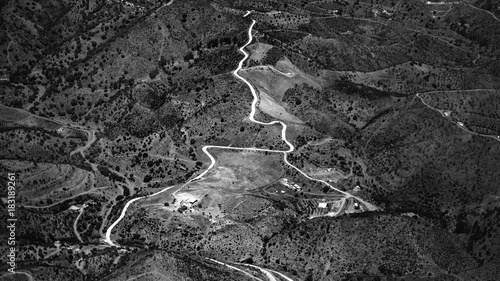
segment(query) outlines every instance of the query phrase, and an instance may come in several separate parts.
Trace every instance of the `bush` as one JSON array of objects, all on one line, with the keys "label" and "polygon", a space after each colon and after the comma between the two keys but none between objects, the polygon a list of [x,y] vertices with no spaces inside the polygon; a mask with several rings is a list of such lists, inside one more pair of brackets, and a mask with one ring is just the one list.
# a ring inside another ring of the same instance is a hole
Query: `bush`
[{"label": "bush", "polygon": [[159,74],[159,70],[160,69],[156,68],[152,70],[149,74],[150,79],[152,79],[157,78],[155,77]]},{"label": "bush", "polygon": [[152,180],[152,176],[148,175],[146,175],[143,180],[144,183],[150,182]]}]

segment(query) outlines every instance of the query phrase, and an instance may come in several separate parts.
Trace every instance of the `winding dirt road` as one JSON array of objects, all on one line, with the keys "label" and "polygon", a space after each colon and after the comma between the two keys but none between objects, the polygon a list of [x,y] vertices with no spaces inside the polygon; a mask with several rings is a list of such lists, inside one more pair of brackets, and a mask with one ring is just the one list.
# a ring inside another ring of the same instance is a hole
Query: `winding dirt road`
[{"label": "winding dirt road", "polygon": [[[248,119],[255,123],[266,126],[280,124],[282,127],[281,139],[289,146],[289,149],[285,151],[279,150],[271,150],[255,148],[245,148],[221,146],[216,146],[208,145],[203,147],[202,151],[210,158],[211,162],[208,168],[201,174],[194,178],[194,180],[201,179],[209,170],[215,166],[216,162],[215,158],[208,152],[208,149],[213,148],[240,150],[262,151],[276,153],[283,153],[284,157],[284,162],[289,166],[297,171],[310,180],[322,183],[334,190],[346,196],[346,198],[352,197],[364,204],[368,210],[373,211],[378,209],[377,207],[349,193],[336,188],[325,181],[313,178],[308,175],[289,162],[287,159],[287,154],[295,150],[294,146],[286,138],[287,125],[283,122],[279,121],[273,121],[266,123],[254,119],[259,98],[254,88],[249,81],[238,74],[241,69],[244,62],[250,55],[244,50],[253,40],[252,29],[256,22],[257,21],[253,20],[248,30],[248,40],[246,44],[239,48],[239,50],[245,57],[238,63],[238,67],[233,71],[233,75],[245,83],[251,91],[253,98],[251,106],[251,111]],[[293,75],[293,73],[287,73],[287,75]],[[249,13],[247,11],[246,17]]]},{"label": "winding dirt road", "polygon": [[127,202],[122,211],[119,217],[107,230],[105,236],[104,242],[111,246],[119,247],[118,246],[120,245],[115,244],[111,239],[111,234],[114,227],[123,219],[126,214],[126,212],[130,205],[134,202],[145,198],[152,197],[153,197],[166,191],[176,186],[174,185],[175,186],[170,186],[157,192],[153,194],[141,197],[134,198]]},{"label": "winding dirt road", "polygon": [[21,275],[25,275],[29,281],[35,281],[35,280],[32,275],[28,272],[20,271],[15,271],[15,273],[9,273],[0,276],[0,280],[17,280],[20,278],[12,277],[12,275],[20,274]]},{"label": "winding dirt road", "polygon": [[[286,138],[287,125],[283,122],[279,121],[272,121],[267,123],[255,120],[256,107],[259,99],[255,90],[251,83],[237,73],[242,69],[243,62],[250,56],[244,49],[253,41],[252,29],[256,22],[257,21],[253,20],[248,30],[248,41],[238,50],[244,55],[243,59],[239,61],[238,66],[233,72],[233,75],[245,83],[251,91],[253,98],[251,106],[251,111],[248,119],[255,123],[266,126],[278,124],[282,125],[281,139],[289,146],[289,150],[271,150],[267,149],[235,147],[223,146],[207,145],[202,148],[202,151],[208,156],[211,161],[210,165],[200,174],[187,182],[182,186],[184,186],[194,181],[202,179],[215,165],[216,161],[212,154],[208,151],[210,148],[214,148],[236,150],[245,150],[266,152],[275,153],[283,153],[284,162],[289,166],[297,171],[310,180],[319,182],[342,194],[347,198],[354,198],[366,206],[368,210],[373,211],[378,209],[377,207],[347,192],[341,190],[331,185],[325,181],[313,178],[308,175],[292,164],[287,159],[288,153],[292,152],[296,149]],[[145,198],[155,196],[174,187],[175,186],[170,186],[154,194],[142,197],[135,198],[126,203],[119,217],[107,230],[104,242],[111,246],[119,246],[111,240],[111,234],[114,227],[124,218],[129,207],[132,203]],[[251,12],[247,12],[244,17],[248,16]]]},{"label": "winding dirt road", "polygon": [[[259,98],[254,88],[249,81],[248,81],[237,73],[242,69],[243,62],[250,56],[244,49],[253,41],[252,30],[257,21],[253,20],[248,30],[248,41],[238,50],[244,55],[243,59],[239,61],[238,66],[233,72],[234,76],[245,83],[251,91],[253,98],[249,120],[257,124],[268,126],[278,124],[282,125],[281,138],[290,148],[287,150],[274,150],[255,148],[253,147],[249,148],[224,146],[206,145],[201,150],[208,156],[211,161],[210,165],[200,174],[182,185],[185,186],[194,181],[202,179],[216,164],[216,160],[208,150],[212,148],[236,150],[246,150],[276,153],[283,153],[284,162],[289,166],[297,171],[310,180],[322,183],[345,196],[344,200],[348,198],[354,198],[366,206],[367,209],[371,211],[379,209],[377,207],[347,192],[337,189],[325,181],[313,178],[308,175],[289,162],[287,158],[288,153],[292,152],[296,149],[286,138],[287,125],[283,122],[279,121],[273,121],[266,123],[254,119]],[[104,242],[111,246],[120,246],[111,240],[112,229],[124,218],[129,207],[132,203],[145,198],[155,196],[174,187],[170,186],[154,194],[142,197],[135,198],[127,202],[122,211],[119,217],[106,231]],[[282,280],[293,281],[292,279],[274,270],[267,270],[257,266],[244,264],[258,269],[271,281],[277,281],[273,274],[278,274]],[[256,280],[262,280],[252,275],[243,270],[222,262],[212,259],[208,259],[219,264],[224,265],[232,269],[240,271]],[[247,16],[252,12],[248,11],[243,17]],[[293,73],[286,73],[286,75],[293,75]]]},{"label": "winding dirt road", "polygon": [[77,210],[79,213],[73,224],[73,228],[75,235],[80,242],[81,243],[83,243],[83,241],[81,237],[80,233],[79,233],[77,228],[78,222],[84,211],[85,206],[86,207],[85,203],[84,205],[80,207],[72,206],[69,208],[72,210]]},{"label": "winding dirt road", "polygon": [[88,135],[88,139],[86,144],[85,145],[70,152],[70,155],[72,155],[76,153],[81,153],[84,158],[83,152],[89,148],[93,143],[96,139],[95,132],[94,130],[84,130],[86,131]]},{"label": "winding dirt road", "polygon": [[[459,91],[465,92],[470,91],[468,92],[479,91],[497,91],[497,89],[473,89],[469,90],[461,90],[439,91],[433,91],[418,93],[416,95],[421,101],[427,107],[440,113],[443,117],[448,118],[450,113],[449,111],[436,108],[427,103],[423,97],[420,95],[425,94],[429,94],[441,92],[461,92]],[[484,137],[491,138],[500,142],[500,136],[498,135],[487,135],[474,132],[466,128],[463,122],[456,122],[456,124],[459,128],[468,133]]]}]

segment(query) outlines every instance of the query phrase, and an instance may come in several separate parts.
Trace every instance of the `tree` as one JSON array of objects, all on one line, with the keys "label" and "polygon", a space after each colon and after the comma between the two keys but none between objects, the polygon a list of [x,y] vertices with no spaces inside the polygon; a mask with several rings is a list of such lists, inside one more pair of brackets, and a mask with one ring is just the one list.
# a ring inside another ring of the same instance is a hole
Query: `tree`
[{"label": "tree", "polygon": [[155,77],[159,74],[159,70],[160,69],[156,68],[152,70],[149,74],[150,79],[152,79],[157,78]]},{"label": "tree", "polygon": [[152,176],[148,175],[146,175],[143,180],[144,183],[150,182],[152,180]]}]

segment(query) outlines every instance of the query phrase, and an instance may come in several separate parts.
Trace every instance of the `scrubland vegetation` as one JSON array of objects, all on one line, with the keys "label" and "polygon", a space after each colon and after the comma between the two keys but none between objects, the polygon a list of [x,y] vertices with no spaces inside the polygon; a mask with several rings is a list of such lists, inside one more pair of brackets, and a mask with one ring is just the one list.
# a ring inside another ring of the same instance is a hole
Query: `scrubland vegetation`
[{"label": "scrubland vegetation", "polygon": [[[126,280],[130,278],[186,280],[245,280],[248,276],[207,259],[253,264],[281,272],[295,280],[494,280],[499,274],[498,210],[499,144],[492,136],[500,134],[498,90],[500,86],[499,43],[500,13],[493,1],[458,1],[463,3],[430,5],[418,0],[330,1],[225,1],[105,1],[26,1],[7,1],[1,4],[0,59],[0,171],[18,175],[18,215],[19,270],[30,272],[36,280]],[[185,183],[205,170],[211,161],[201,149],[206,145],[288,150],[279,125],[263,126],[248,121],[253,97],[245,84],[231,75],[242,55],[237,49],[247,42],[247,29],[255,19],[250,55],[239,75],[250,81],[261,96],[255,118],[266,123],[278,119],[288,124],[287,139],[296,147],[285,159],[309,176],[325,181],[342,192],[310,179],[285,163],[282,153],[209,148],[217,163],[201,180]],[[102,238],[130,199],[152,194],[171,186],[175,187],[157,196],[144,198],[132,204],[111,235],[123,249],[103,245]],[[345,198],[344,191],[377,205],[379,212],[369,212],[353,197]]]}]

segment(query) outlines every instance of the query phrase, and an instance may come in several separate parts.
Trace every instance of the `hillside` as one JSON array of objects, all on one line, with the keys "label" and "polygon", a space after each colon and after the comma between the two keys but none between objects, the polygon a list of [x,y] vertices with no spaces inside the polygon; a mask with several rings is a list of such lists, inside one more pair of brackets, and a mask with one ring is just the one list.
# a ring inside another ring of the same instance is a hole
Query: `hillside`
[{"label": "hillside", "polygon": [[[465,280],[489,281],[500,277],[500,229],[497,224],[500,207],[500,60],[500,6],[490,0],[464,0],[448,2],[412,0],[374,1],[223,0],[83,0],[9,1],[0,2],[0,170],[7,176],[0,211],[2,221],[15,218],[16,230],[0,234],[4,242],[15,235],[16,262],[11,265],[7,256],[2,257],[0,280]],[[12,245],[1,243],[6,254]]]}]

